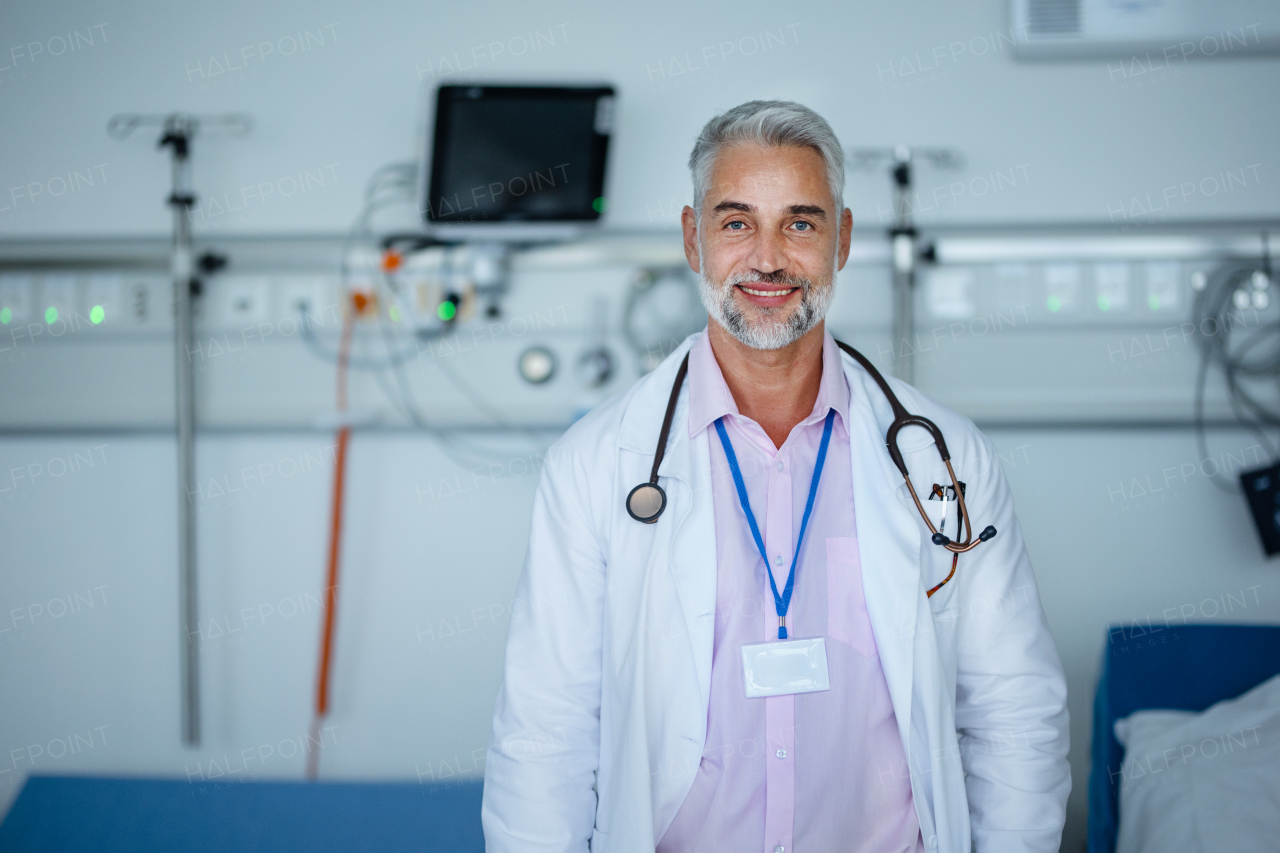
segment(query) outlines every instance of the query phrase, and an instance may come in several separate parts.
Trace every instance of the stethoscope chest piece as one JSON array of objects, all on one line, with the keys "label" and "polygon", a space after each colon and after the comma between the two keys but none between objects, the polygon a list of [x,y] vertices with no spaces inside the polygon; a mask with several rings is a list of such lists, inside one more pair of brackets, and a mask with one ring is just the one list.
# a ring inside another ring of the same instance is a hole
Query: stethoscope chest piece
[{"label": "stethoscope chest piece", "polygon": [[639,522],[649,524],[656,522],[666,507],[667,499],[665,492],[658,484],[660,466],[663,460],[680,390],[688,369],[689,356],[687,352],[678,369],[669,398],[656,449],[649,480],[634,487],[627,496],[626,507],[629,515]]},{"label": "stethoscope chest piece", "polygon": [[626,503],[627,511],[632,518],[643,523],[651,524],[655,522],[665,509],[667,502],[665,491],[655,483],[646,482],[636,486],[629,494]]}]

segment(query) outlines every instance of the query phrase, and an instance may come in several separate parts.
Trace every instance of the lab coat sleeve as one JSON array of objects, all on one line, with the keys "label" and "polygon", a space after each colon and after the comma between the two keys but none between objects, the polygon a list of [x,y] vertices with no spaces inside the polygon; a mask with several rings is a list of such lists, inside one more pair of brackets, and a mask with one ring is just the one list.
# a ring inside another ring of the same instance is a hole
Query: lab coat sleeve
[{"label": "lab coat sleeve", "polygon": [[1012,495],[993,445],[982,435],[979,489],[969,488],[975,531],[994,523],[999,535],[958,560],[958,595],[956,722],[968,794],[974,853],[1058,851],[1071,781],[1067,756],[1069,735],[1065,677],[1039,601],[1031,564],[1013,506]]},{"label": "lab coat sleeve", "polygon": [[557,447],[548,455],[535,496],[528,550],[511,613],[503,680],[496,703],[491,740],[487,753],[482,818],[488,853],[588,850],[596,809],[595,776],[599,761],[602,634],[605,560],[589,511],[592,489],[583,458],[571,448]]}]

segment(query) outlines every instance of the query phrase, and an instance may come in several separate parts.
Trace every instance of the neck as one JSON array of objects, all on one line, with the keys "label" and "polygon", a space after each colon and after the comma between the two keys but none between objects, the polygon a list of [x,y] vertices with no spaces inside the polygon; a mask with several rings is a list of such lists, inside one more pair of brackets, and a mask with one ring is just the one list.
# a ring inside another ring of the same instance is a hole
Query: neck
[{"label": "neck", "polygon": [[780,447],[795,426],[812,413],[821,384],[824,323],[820,322],[804,336],[785,347],[774,350],[757,350],[742,344],[713,319],[708,325],[708,334],[714,355],[741,414],[759,423],[776,447]]}]

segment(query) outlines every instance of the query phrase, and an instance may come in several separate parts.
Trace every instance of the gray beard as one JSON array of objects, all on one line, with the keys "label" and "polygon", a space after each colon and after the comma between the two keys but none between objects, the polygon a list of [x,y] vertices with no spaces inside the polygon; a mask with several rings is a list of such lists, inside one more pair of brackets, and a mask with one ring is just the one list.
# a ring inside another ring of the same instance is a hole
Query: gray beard
[{"label": "gray beard", "polygon": [[[824,319],[834,294],[834,272],[827,282],[816,284],[810,279],[795,277],[781,272],[767,273],[737,273],[719,284],[708,281],[704,273],[699,273],[699,292],[701,300],[709,315],[739,341],[750,348],[764,350],[781,349],[802,337]],[[800,305],[794,309],[776,308],[756,308],[762,317],[753,325],[748,321],[744,312],[734,300],[734,286],[751,282],[773,283],[801,288],[802,297]]]}]

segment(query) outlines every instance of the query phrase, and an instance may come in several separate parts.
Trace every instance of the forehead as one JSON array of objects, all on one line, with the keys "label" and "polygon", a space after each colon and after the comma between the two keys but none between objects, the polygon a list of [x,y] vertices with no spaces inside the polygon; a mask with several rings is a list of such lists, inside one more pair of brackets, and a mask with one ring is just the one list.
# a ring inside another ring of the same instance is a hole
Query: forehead
[{"label": "forehead", "polygon": [[712,209],[723,200],[743,201],[762,208],[787,207],[800,202],[830,207],[832,202],[821,155],[814,148],[793,146],[764,146],[752,143],[729,145],[719,151],[714,161],[704,201],[704,209]]}]

